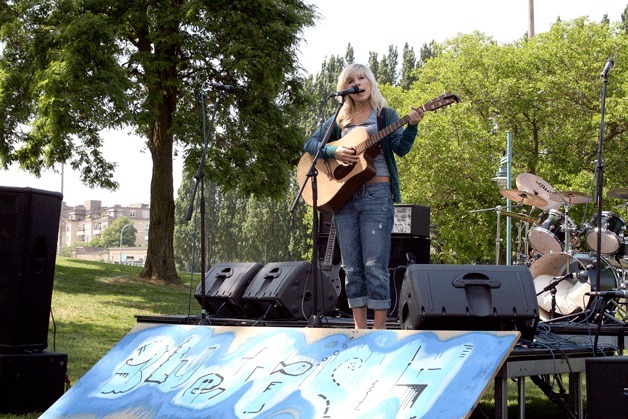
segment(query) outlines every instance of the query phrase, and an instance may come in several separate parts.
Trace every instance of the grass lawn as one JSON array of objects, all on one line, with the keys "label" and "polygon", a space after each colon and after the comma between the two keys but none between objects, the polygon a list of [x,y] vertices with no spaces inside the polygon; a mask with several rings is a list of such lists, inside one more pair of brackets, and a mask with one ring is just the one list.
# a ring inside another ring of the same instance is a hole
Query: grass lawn
[{"label": "grass lawn", "polygon": [[[52,305],[54,322],[50,321],[50,331],[47,351],[68,354],[68,374],[71,385],[75,383],[136,325],[136,315],[183,315],[200,313],[200,306],[193,297],[190,302],[190,276],[182,277],[183,285],[166,285],[162,283],[137,279],[141,267],[119,265],[57,257]],[[552,418],[565,416],[529,379],[526,385],[526,412],[530,418]],[[515,382],[509,382],[509,416],[517,418],[517,388]],[[485,394],[480,404],[489,417],[493,417],[493,392],[491,387]],[[0,418],[36,418],[37,414],[15,416],[0,413]],[[192,281],[195,288],[200,277]],[[476,412],[473,417],[484,417]]]}]

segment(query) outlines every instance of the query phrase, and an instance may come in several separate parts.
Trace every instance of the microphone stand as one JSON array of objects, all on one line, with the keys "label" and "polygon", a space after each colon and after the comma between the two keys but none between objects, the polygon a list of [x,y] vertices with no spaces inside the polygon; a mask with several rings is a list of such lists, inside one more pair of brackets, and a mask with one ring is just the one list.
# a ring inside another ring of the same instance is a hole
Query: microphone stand
[{"label": "microphone stand", "polygon": [[551,302],[550,318],[553,319],[556,312],[556,294],[557,290],[556,287],[559,283],[568,278],[573,274],[569,273],[564,275],[558,279],[556,279],[550,283],[540,291],[536,294],[537,297],[547,291],[550,291],[552,299]]},{"label": "microphone stand", "polygon": [[200,199],[199,203],[200,211],[200,231],[201,243],[200,247],[201,257],[201,320],[199,324],[204,325],[210,325],[208,318],[206,308],[206,274],[205,223],[204,169],[206,164],[206,158],[208,147],[209,137],[208,133],[211,133],[214,123],[221,95],[220,91],[218,92],[213,109],[208,132],[206,130],[205,123],[204,88],[201,94],[203,117],[203,128],[204,142],[202,154],[198,169],[194,177],[196,181],[192,196],[186,217],[187,222],[191,220],[194,209],[194,204],[198,188],[200,183]]},{"label": "microphone stand", "polygon": [[293,214],[307,184],[311,178],[313,225],[312,229],[313,245],[311,271],[311,275],[313,279],[313,291],[312,295],[313,303],[313,312],[308,320],[308,326],[321,327],[322,323],[319,313],[318,300],[318,293],[319,279],[318,275],[319,251],[319,221],[317,203],[318,190],[317,187],[317,179],[318,171],[316,168],[316,164],[329,140],[333,129],[335,120],[345,102],[346,94],[353,93],[352,91],[341,95],[342,99],[339,103],[333,118],[332,122],[329,126],[317,151],[312,160],[310,168],[302,185],[289,211]]},{"label": "microphone stand", "polygon": [[[601,229],[602,213],[602,201],[603,179],[604,166],[603,159],[604,130],[605,120],[605,107],[608,79],[607,75],[612,65],[612,61],[608,61],[611,65],[607,65],[601,75],[602,84],[601,105],[601,119],[598,143],[597,168],[596,200],[597,210],[597,233],[596,266],[595,291],[600,291],[601,271],[601,251],[602,233]],[[596,320],[598,328],[595,336],[594,355],[597,350],[598,339],[602,321],[603,314],[605,310],[605,304],[600,304],[598,316]]]}]

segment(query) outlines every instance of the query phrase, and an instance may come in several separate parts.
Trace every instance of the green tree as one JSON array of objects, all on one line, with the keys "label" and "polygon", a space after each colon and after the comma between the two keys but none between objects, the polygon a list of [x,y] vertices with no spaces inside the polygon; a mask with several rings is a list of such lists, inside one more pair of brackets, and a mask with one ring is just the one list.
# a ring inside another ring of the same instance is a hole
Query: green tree
[{"label": "green tree", "polygon": [[[443,248],[437,259],[450,263],[491,263],[495,243],[496,211],[473,212],[506,204],[492,181],[505,147],[507,131],[513,133],[513,181],[519,173],[531,173],[541,177],[559,190],[577,190],[589,192],[594,181],[597,140],[600,122],[600,70],[609,56],[624,61],[628,39],[614,26],[577,19],[570,22],[557,22],[549,32],[502,46],[480,33],[459,36],[435,48],[436,56],[426,62],[419,74],[419,79],[405,96],[386,92],[395,108],[404,110],[437,96],[445,90],[460,95],[462,102],[439,114],[430,113],[421,123],[420,134],[411,153],[400,161],[404,197],[411,202],[430,206],[432,218],[441,234],[437,239]],[[627,119],[626,76],[622,69],[616,68],[608,93],[604,150],[606,189],[628,184],[628,175],[625,169]],[[578,222],[593,210],[590,204],[570,209],[570,216]],[[516,209],[530,211],[532,207]]]},{"label": "green tree", "polygon": [[419,58],[417,63],[417,67],[423,67],[427,61],[431,58],[436,56],[436,52],[435,50],[436,44],[434,40],[429,43],[424,43],[420,50]]},{"label": "green tree", "polygon": [[370,51],[369,54],[368,63],[368,67],[370,68],[376,79],[378,79],[379,73],[379,68],[378,53]]},{"label": "green tree", "polygon": [[[80,3],[37,0],[21,0],[2,4],[0,39],[4,46],[0,58],[0,162],[5,169],[11,162],[36,174],[60,161],[82,172],[82,180],[90,186],[117,187],[111,176],[116,166],[105,160],[100,150],[102,129],[130,127],[146,138],[153,163],[151,179],[151,224],[146,263],[140,276],[178,282],[173,253],[174,210],[172,160],[175,141],[187,156],[187,173],[194,173],[201,156],[202,116],[201,96],[216,105],[218,118],[207,155],[206,176],[217,184],[241,188],[246,194],[278,196],[287,186],[294,161],[300,153],[302,133],[297,126],[284,123],[288,116],[298,113],[306,102],[296,60],[296,50],[302,30],[314,22],[314,13],[310,5],[298,0],[271,1],[183,0],[172,2],[149,2],[138,0]],[[206,92],[209,80],[237,86],[237,95],[223,95],[216,91]]]},{"label": "green tree", "polygon": [[399,84],[404,90],[408,90],[412,84],[418,78],[413,74],[416,67],[416,57],[413,48],[408,45],[406,42],[403,48],[402,59],[402,65],[400,73],[400,79]]},{"label": "green tree", "polygon": [[397,73],[398,60],[398,56],[397,47],[390,45],[387,55],[383,55],[379,63],[377,77],[378,83],[385,84],[396,85],[398,76]]},{"label": "green tree", "polygon": [[127,217],[119,217],[113,221],[111,225],[105,229],[100,237],[92,239],[89,243],[90,246],[95,247],[99,247],[107,249],[113,247],[118,247],[121,245],[129,247],[135,247],[137,230],[133,225],[133,222]]}]

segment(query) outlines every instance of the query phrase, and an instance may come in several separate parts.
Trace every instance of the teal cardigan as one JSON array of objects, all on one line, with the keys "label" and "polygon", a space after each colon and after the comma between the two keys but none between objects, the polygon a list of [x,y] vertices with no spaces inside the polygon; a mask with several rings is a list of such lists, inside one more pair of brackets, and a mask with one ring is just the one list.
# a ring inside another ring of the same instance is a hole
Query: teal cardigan
[{"label": "teal cardigan", "polygon": [[[382,148],[389,170],[391,179],[392,197],[395,203],[401,203],[401,196],[398,171],[394,155],[404,156],[411,150],[418,132],[418,125],[408,125],[398,129],[386,137],[382,139]],[[333,122],[334,126],[330,135],[329,142],[335,141],[341,138],[341,129],[333,120],[333,116],[328,118],[318,130],[304,142],[304,150],[313,155],[316,153],[330,124]],[[381,112],[383,116],[383,121],[382,128],[387,127],[400,118],[395,110],[391,108],[383,108]],[[322,158],[333,158],[337,147],[327,144],[323,150]]]}]

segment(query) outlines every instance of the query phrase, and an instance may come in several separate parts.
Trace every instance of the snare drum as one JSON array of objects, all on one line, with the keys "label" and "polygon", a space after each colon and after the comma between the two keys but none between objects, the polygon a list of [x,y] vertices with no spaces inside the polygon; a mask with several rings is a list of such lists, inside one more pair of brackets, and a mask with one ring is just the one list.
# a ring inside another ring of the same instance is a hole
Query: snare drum
[{"label": "snare drum", "polygon": [[528,242],[534,250],[541,254],[545,254],[562,252],[564,248],[565,233],[563,227],[565,219],[565,215],[559,211],[551,209],[541,215],[537,221],[527,234]]},{"label": "snare drum", "polygon": [[601,214],[601,223],[597,224],[597,214],[588,222],[589,229],[586,234],[586,242],[588,247],[593,251],[597,251],[598,228],[601,229],[601,247],[600,252],[604,254],[614,254],[619,250],[623,240],[623,235],[625,228],[625,223],[617,214],[604,210]]}]

